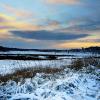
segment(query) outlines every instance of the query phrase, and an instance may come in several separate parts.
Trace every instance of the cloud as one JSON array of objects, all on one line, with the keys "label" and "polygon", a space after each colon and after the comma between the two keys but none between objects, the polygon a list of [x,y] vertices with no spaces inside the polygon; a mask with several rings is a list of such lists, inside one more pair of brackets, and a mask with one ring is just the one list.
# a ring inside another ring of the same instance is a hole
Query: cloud
[{"label": "cloud", "polygon": [[28,11],[15,8],[10,5],[6,4],[1,4],[1,7],[5,8],[3,9],[5,10],[11,14],[13,14],[18,17],[23,18],[31,18],[36,14],[31,13],[33,12]]},{"label": "cloud", "polygon": [[15,28],[9,24],[13,22],[12,21],[14,20],[14,18],[0,13],[0,33],[4,32],[10,29]]},{"label": "cloud", "polygon": [[[1,9],[0,9],[3,14],[0,13],[0,41],[2,38],[2,45],[6,39],[6,44],[7,42],[10,46],[11,43],[14,47],[16,43],[17,46],[26,46],[30,44],[29,42],[31,42],[33,43],[29,46],[32,47],[36,47],[40,48],[44,47],[45,48],[54,46],[62,48],[65,47],[74,47],[84,46],[99,45],[100,39],[100,12],[100,1],[98,0],[51,0],[42,0],[46,2],[41,2],[41,0],[35,2],[31,5],[30,1],[28,2],[27,3],[22,1],[22,5],[24,5],[24,7],[30,9],[30,11],[26,10],[28,9],[23,9],[23,7],[18,8],[20,1],[16,1],[19,3],[15,3],[8,1],[9,2],[4,2],[0,5]],[[35,13],[39,15],[34,17]],[[33,42],[35,40],[38,42]],[[15,6],[12,5],[15,4]],[[82,5],[82,6],[80,5],[81,3]],[[36,11],[36,13],[33,12]],[[23,43],[22,44],[22,45],[19,44]]]},{"label": "cloud", "polygon": [[39,30],[40,28],[40,26],[36,25],[38,26],[34,25],[33,25],[29,23],[21,21],[17,21],[15,17],[12,17],[2,13],[0,13],[0,39],[8,39],[6,38],[11,39],[13,37],[14,38],[14,36],[12,36],[12,34],[8,31],[15,30]]},{"label": "cloud", "polygon": [[4,31],[6,32],[0,32],[0,40],[3,39],[10,39],[13,35],[11,33]]},{"label": "cloud", "polygon": [[42,30],[40,31],[11,31],[11,33],[12,33],[16,36],[17,36],[30,39],[41,40],[72,40],[81,38],[89,36],[86,34],[80,34],[66,33],[59,32],[47,31]]},{"label": "cloud", "polygon": [[71,32],[84,33],[91,32],[100,31],[100,19],[96,18],[98,19],[92,18],[84,18],[86,17],[82,18],[76,19],[69,21],[69,23],[65,24],[65,27],[61,29],[58,30],[60,31],[67,32]]},{"label": "cloud", "polygon": [[[25,30],[29,31],[42,30],[54,30],[59,28],[60,27],[60,23],[58,21],[54,20],[49,20],[47,19],[43,20],[42,24],[38,23],[38,25],[33,24],[35,23],[26,22],[22,20],[22,21],[16,19],[16,17],[12,17],[8,15],[0,13],[0,32],[2,28],[3,31],[4,29],[9,31],[10,30],[22,30],[27,31]],[[34,20],[35,22],[35,19]],[[37,19],[36,20],[37,22]]]},{"label": "cloud", "polygon": [[69,4],[73,5],[74,4],[78,4],[79,2],[79,0],[43,0],[50,4]]},{"label": "cloud", "polygon": [[0,16],[0,23],[8,21],[4,18],[4,17]]},{"label": "cloud", "polygon": [[0,13],[0,32],[3,31],[7,30],[5,31],[9,30],[7,31],[12,30],[17,30],[15,29],[20,30],[39,30],[41,27],[42,29],[42,27],[38,25],[34,25],[30,23],[22,21],[17,20],[15,17],[12,17],[5,14]]},{"label": "cloud", "polygon": [[7,14],[0,13],[0,24],[2,22],[6,22],[10,20],[15,20],[15,18],[10,16],[5,15]]},{"label": "cloud", "polygon": [[[71,41],[69,42],[65,42],[57,44],[56,43],[56,48],[80,48],[84,47],[87,48],[85,47],[96,46],[100,46],[100,42],[83,42],[75,41]],[[55,48],[55,45],[54,46]]]},{"label": "cloud", "polygon": [[55,30],[60,28],[61,27],[61,23],[58,21],[56,20],[46,19],[43,21],[43,25],[42,26],[44,30]]},{"label": "cloud", "polygon": [[84,42],[99,42],[100,44],[100,34],[99,36],[100,32],[100,31],[91,31],[93,32],[88,32],[89,36],[85,37],[86,38],[79,39],[79,41]]},{"label": "cloud", "polygon": [[76,30],[85,31],[91,31],[100,30],[100,22],[96,21],[98,22],[94,21],[89,21],[89,19],[86,23],[82,23],[82,24],[71,27],[69,27]]}]

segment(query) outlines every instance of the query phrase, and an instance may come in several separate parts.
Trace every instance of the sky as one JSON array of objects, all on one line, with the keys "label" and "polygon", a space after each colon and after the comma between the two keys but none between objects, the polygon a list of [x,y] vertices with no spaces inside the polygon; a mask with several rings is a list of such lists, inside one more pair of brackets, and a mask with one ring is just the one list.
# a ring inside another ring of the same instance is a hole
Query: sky
[{"label": "sky", "polygon": [[94,46],[100,46],[100,0],[0,0],[0,45],[3,46],[21,48],[31,48],[46,49],[50,49],[54,48],[58,49],[73,48],[78,48]]}]

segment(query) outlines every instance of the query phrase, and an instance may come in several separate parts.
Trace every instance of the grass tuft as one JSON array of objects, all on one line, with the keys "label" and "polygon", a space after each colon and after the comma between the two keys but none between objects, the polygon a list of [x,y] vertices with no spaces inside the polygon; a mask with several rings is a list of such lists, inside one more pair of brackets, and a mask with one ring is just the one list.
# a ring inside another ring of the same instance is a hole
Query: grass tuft
[{"label": "grass tuft", "polygon": [[24,78],[22,79],[28,78],[32,78],[33,77],[38,73],[52,74],[55,73],[62,71],[64,69],[58,68],[51,68],[47,67],[49,68],[28,68],[20,70],[18,70],[15,72],[11,74],[8,74],[4,76],[0,76],[0,82],[6,82],[10,80],[16,81],[16,82],[20,81],[20,79]]}]

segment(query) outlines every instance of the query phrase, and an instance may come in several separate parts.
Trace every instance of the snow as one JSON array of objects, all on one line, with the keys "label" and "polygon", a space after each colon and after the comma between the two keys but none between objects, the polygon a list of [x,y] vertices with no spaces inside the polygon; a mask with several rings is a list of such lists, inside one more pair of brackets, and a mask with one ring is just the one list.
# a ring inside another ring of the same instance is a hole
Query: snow
[{"label": "snow", "polygon": [[84,52],[86,53],[82,52],[66,52],[68,51],[64,52],[46,52],[32,51],[9,51],[7,52],[0,52],[0,54],[37,54],[44,55],[42,54],[49,55],[47,54],[52,55],[65,55],[69,57],[69,56],[72,57],[72,56],[75,57],[73,56],[78,57],[82,57],[95,56],[100,56],[100,54],[94,54],[91,52]]},{"label": "snow", "polygon": [[35,60],[37,61],[32,60],[28,61],[18,60],[0,60],[0,74],[3,75],[10,73],[12,73],[16,71],[16,69],[20,69],[19,70],[26,68],[41,68],[39,67],[44,68],[48,67],[53,68],[59,68],[63,66],[68,65],[70,64],[72,60],[71,59],[63,60],[65,59],[61,60]]},{"label": "snow", "polygon": [[[93,69],[94,73],[86,73],[87,70],[89,70],[90,69],[85,69],[80,71],[75,71],[68,68],[67,68],[62,72],[51,74],[37,73],[35,77],[31,78],[22,79],[17,83],[14,81],[10,80],[6,83],[0,83],[0,100],[100,100],[100,81],[99,77],[100,69],[96,69],[96,67],[94,66],[89,66]],[[73,60],[71,56],[67,59],[65,59],[66,57],[65,58],[59,57],[61,59],[57,60],[38,60],[36,61],[32,60],[28,61],[18,60],[0,60],[0,74],[3,75],[10,73],[12,73],[16,71],[16,69],[32,68],[41,68],[39,67],[46,68],[44,67],[58,68],[71,64],[72,60]],[[77,55],[77,58],[91,56],[91,54],[73,53],[73,55]],[[69,54],[70,56],[70,53]],[[94,74],[95,73],[97,74]]]},{"label": "snow", "polygon": [[[17,70],[16,69],[33,68],[44,67],[44,68],[46,67],[50,67],[55,68],[55,67],[59,68],[63,66],[69,65],[71,63],[72,59],[81,58],[92,56],[96,56],[96,57],[100,55],[98,55],[89,53],[89,52],[84,53],[80,52],[79,53],[71,52],[56,52],[58,53],[54,52],[45,52],[29,51],[11,51],[7,52],[0,52],[0,54],[51,54],[51,55],[53,54],[57,55],[55,54],[62,55],[67,55],[62,57],[60,56],[58,56],[57,60],[46,60],[38,61],[40,60],[35,61],[33,60],[29,61],[25,60],[27,61],[19,60],[0,60],[0,75],[4,75],[6,74],[13,73]],[[39,58],[45,58],[45,56],[39,56]]]},{"label": "snow", "polygon": [[9,81],[6,85],[3,86],[2,84],[0,87],[0,99],[3,96],[7,98],[7,100],[99,100],[100,98],[100,84],[98,80],[96,80],[96,78],[97,76],[90,74],[75,72],[69,71],[69,73],[65,71],[62,73],[61,73],[53,75],[48,75],[48,77],[43,77],[46,75],[44,74],[38,74],[33,78],[32,79],[30,78],[23,80],[25,81],[24,83],[20,81],[17,85],[17,83],[13,81]]}]

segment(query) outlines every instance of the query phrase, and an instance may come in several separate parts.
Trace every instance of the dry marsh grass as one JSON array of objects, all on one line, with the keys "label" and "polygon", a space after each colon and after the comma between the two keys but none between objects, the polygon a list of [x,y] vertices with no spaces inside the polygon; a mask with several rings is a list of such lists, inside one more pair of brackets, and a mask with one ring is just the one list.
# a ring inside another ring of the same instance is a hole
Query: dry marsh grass
[{"label": "dry marsh grass", "polygon": [[66,67],[70,67],[69,68],[74,70],[77,71],[78,71],[84,68],[88,69],[88,66],[95,66],[95,67],[100,69],[100,59],[98,58],[94,58],[90,57],[92,58],[85,58],[73,60],[72,61],[71,65],[61,66],[63,67],[57,68],[53,68],[49,67],[45,68],[41,67],[35,68],[26,68],[19,70],[21,69],[17,69],[16,72],[12,73],[13,74],[8,74],[4,76],[0,75],[0,82],[6,82],[10,80],[16,81],[17,82],[21,80],[19,79],[31,78],[35,76],[37,72],[38,73],[52,74],[57,73],[63,71]]},{"label": "dry marsh grass", "polygon": [[73,61],[72,60],[72,64],[70,66],[71,69],[78,70],[85,68],[88,68],[90,66],[95,66],[95,68],[100,68],[100,59],[99,58],[95,58],[89,57],[91,58],[81,58],[83,59],[79,58],[81,59],[77,59]]},{"label": "dry marsh grass", "polygon": [[34,77],[37,73],[41,73],[50,74],[56,73],[61,71],[64,69],[58,68],[51,68],[47,67],[49,68],[28,68],[20,70],[15,70],[17,71],[11,74],[8,74],[4,76],[0,76],[0,82],[6,82],[10,80],[16,81],[16,82],[20,81],[21,78],[25,79],[26,78],[30,78]]}]

